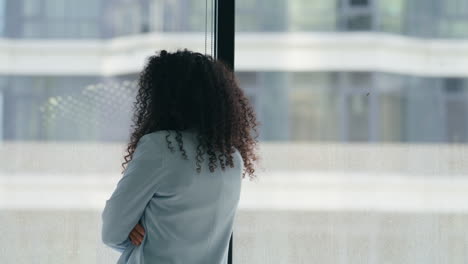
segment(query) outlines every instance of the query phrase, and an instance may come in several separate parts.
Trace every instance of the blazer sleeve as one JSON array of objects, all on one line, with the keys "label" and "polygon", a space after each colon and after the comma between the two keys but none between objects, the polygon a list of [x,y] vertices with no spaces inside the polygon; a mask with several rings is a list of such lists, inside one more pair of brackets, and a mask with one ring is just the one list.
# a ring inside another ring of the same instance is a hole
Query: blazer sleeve
[{"label": "blazer sleeve", "polygon": [[127,165],[122,178],[118,182],[116,187],[110,198],[106,202],[104,209],[101,216],[102,220],[102,226],[101,235],[103,243],[119,252],[123,252],[131,243],[128,237],[131,231],[140,220],[148,203],[152,198],[156,192],[155,188],[164,176],[165,158],[161,152],[157,142],[147,135],[143,135],[140,139],[135,149],[132,159]]}]

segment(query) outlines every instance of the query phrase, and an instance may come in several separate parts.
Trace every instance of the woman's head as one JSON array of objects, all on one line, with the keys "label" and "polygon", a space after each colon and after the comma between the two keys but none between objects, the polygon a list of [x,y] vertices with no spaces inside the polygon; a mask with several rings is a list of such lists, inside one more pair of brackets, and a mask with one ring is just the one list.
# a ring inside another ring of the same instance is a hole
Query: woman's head
[{"label": "woman's head", "polygon": [[[258,124],[254,111],[245,95],[238,85],[233,72],[221,62],[207,55],[186,50],[182,50],[172,53],[163,50],[158,54],[150,57],[139,77],[137,97],[134,104],[133,129],[127,149],[127,153],[123,167],[131,160],[138,141],[143,135],[161,130],[175,130],[177,134],[176,138],[178,147],[182,156],[187,158],[184,148],[180,131],[188,129],[195,129],[199,140],[196,159],[198,172],[205,153],[209,155],[209,170],[214,172],[218,160],[223,170],[227,166],[233,167],[233,158],[234,148],[238,149],[244,161],[244,167],[243,178],[246,174],[254,178],[254,163],[258,158],[255,152],[258,134],[256,128]],[[173,150],[171,143],[167,137],[169,149]],[[215,156],[215,150],[220,152]]]}]

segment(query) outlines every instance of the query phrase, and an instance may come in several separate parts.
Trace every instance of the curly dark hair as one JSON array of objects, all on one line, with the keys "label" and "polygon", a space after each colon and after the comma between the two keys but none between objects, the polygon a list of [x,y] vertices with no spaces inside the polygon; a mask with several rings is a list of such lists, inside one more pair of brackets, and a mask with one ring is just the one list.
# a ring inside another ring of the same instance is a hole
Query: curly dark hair
[{"label": "curly dark hair", "polygon": [[[162,130],[167,130],[166,140],[171,151],[175,151],[169,139],[169,130],[176,130],[176,139],[182,157],[188,159],[183,146],[181,130],[196,129],[198,142],[196,161],[198,174],[201,170],[201,164],[205,153],[209,154],[209,168],[212,173],[217,167],[218,159],[223,171],[227,165],[234,167],[232,154],[235,152],[234,147],[240,152],[244,165],[242,179],[248,174],[251,179],[255,178],[254,162],[260,160],[256,153],[258,133],[256,128],[259,124],[254,111],[248,99],[238,85],[238,82],[232,70],[221,61],[210,56],[184,49],[171,53],[163,50],[149,58],[138,80],[138,89],[134,106],[133,122],[132,126],[133,130],[122,165],[124,173],[127,164],[131,161],[139,139],[146,134]],[[216,156],[215,151],[221,153]]]}]

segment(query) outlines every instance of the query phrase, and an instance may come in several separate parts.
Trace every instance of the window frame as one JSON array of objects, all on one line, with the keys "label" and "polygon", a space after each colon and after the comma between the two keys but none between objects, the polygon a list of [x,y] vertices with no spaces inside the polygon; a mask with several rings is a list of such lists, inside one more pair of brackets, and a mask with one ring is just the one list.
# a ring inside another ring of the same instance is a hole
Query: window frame
[{"label": "window frame", "polygon": [[[229,66],[233,72],[234,70],[235,30],[235,0],[214,0],[214,45],[214,57],[218,60],[222,61]],[[228,260],[228,264],[232,264],[233,240],[233,234],[232,232],[229,243]]]}]

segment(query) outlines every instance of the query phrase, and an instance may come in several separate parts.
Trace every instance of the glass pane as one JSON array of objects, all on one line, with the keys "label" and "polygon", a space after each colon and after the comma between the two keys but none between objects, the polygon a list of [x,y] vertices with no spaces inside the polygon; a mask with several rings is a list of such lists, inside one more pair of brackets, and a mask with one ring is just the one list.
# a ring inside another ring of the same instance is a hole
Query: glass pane
[{"label": "glass pane", "polygon": [[[260,144],[262,159],[258,168],[258,182],[245,182],[234,233],[234,261],[240,263],[433,263],[464,263],[468,261],[465,249],[468,208],[464,201],[468,199],[467,188],[468,163],[464,162],[468,148],[468,74],[462,65],[467,61],[465,24],[468,19],[467,1],[386,0],[376,1],[282,1],[284,15],[273,16],[278,24],[273,33],[263,15],[264,0],[237,1],[236,72],[242,76],[256,76],[254,105],[260,124]],[[249,90],[250,82],[241,83],[244,89]],[[281,5],[275,2],[271,8]]]},{"label": "glass pane", "polygon": [[[102,209],[121,176],[121,166],[130,135],[134,102],[138,86],[136,81],[148,57],[164,49],[171,51],[185,48],[211,55],[212,15],[211,2],[191,1],[189,6],[170,1],[155,1],[151,12],[166,14],[158,20],[157,33],[144,32],[147,25],[149,1],[48,0],[10,1],[5,5],[0,1],[0,25],[5,25],[6,38],[0,38],[0,56],[7,59],[0,60],[0,245],[0,263],[46,263],[51,264],[74,263],[116,263],[121,253],[104,245],[101,239]],[[177,17],[166,13],[167,8]],[[205,3],[210,13],[205,14]],[[181,27],[169,27],[175,23]]]}]

